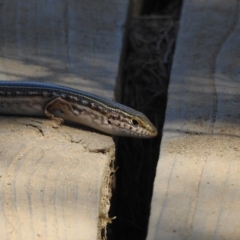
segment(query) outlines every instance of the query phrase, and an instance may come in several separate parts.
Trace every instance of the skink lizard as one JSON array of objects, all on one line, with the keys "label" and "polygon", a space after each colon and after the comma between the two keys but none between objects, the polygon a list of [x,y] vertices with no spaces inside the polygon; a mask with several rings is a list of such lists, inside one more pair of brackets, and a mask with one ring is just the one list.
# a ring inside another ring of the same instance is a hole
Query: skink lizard
[{"label": "skink lizard", "polygon": [[0,81],[0,114],[37,116],[45,116],[60,123],[67,121],[82,124],[111,135],[124,136],[142,138],[151,138],[157,136],[157,130],[144,114],[129,107],[123,105],[86,92],[63,86],[34,82],[22,82]]}]

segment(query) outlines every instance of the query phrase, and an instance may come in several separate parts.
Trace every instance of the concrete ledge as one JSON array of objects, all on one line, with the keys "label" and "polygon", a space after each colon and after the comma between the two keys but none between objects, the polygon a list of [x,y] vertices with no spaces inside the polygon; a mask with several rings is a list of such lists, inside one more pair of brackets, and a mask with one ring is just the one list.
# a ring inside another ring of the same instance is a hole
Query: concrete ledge
[{"label": "concrete ledge", "polygon": [[240,235],[239,221],[240,211],[239,199],[240,195],[240,167],[239,163],[240,151],[239,143],[240,131],[240,120],[239,116],[240,96],[239,54],[240,26],[240,7],[238,1],[210,1],[185,0],[182,12],[181,22],[170,82],[167,110],[160,155],[155,182],[148,236],[148,240],[156,239],[160,240],[175,239],[238,239]]},{"label": "concrete ledge", "polygon": [[[110,203],[114,155],[114,144],[111,137],[87,130],[62,126],[58,128],[50,120],[10,117],[0,117],[0,170],[1,174],[0,183],[0,229],[0,239],[35,239],[39,238],[48,239],[106,239],[106,228]],[[114,98],[115,83],[119,73],[119,64],[123,45],[124,25],[126,23],[129,1],[109,0],[94,1],[91,5],[88,0],[52,0],[40,1],[26,0],[0,1],[0,29],[1,33],[0,44],[0,80],[39,81],[64,85],[93,93],[110,99]]]},{"label": "concrete ledge", "polygon": [[[1,201],[0,208],[1,215],[0,224],[1,229],[0,236],[1,239],[33,239],[37,238],[52,239],[76,239],[76,236],[81,236],[80,239],[97,239],[97,232],[99,211],[105,211],[106,206],[102,210],[98,208],[101,199],[105,193],[100,190],[107,186],[103,186],[103,180],[108,171],[105,167],[110,165],[114,155],[114,147],[110,138],[93,132],[89,133],[82,130],[64,126],[57,128],[48,120],[14,118],[0,117],[1,126],[0,135],[0,182],[0,197]],[[100,153],[104,150],[105,154]]]}]

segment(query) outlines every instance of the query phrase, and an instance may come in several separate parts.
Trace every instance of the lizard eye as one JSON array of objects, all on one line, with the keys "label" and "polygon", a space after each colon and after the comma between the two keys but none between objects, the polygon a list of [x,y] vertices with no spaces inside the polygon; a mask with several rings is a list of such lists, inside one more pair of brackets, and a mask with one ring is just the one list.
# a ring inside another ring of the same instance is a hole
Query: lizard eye
[{"label": "lizard eye", "polygon": [[139,124],[139,122],[137,120],[133,119],[131,121],[130,119],[130,124],[135,125],[133,126],[138,126]]}]

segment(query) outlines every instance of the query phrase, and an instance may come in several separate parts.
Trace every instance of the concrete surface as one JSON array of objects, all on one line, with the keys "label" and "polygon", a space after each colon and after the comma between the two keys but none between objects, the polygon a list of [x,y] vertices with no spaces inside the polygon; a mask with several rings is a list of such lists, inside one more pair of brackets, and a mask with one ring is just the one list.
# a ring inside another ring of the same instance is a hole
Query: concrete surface
[{"label": "concrete surface", "polygon": [[[47,120],[0,117],[1,129],[0,136],[0,200],[0,239],[97,239],[97,233],[99,210],[99,205],[103,186],[103,182],[110,159],[110,156],[114,157],[114,147],[111,140],[108,136],[103,136],[94,132],[90,133],[82,130],[66,126],[62,126],[58,128],[52,122]],[[101,154],[103,150],[110,154]]]},{"label": "concrete surface", "polygon": [[107,0],[97,1],[90,5],[88,0],[44,0],[46,1],[18,0],[8,1],[0,0],[0,28],[1,32],[0,45],[0,79],[13,80],[26,80],[57,83],[78,88],[112,99],[115,86],[115,81],[118,75],[119,64],[122,47],[124,30],[124,26],[127,16],[128,4],[127,0],[115,0],[111,1]]},{"label": "concrete surface", "polygon": [[[84,239],[105,239],[108,211],[110,206],[111,188],[113,171],[112,166],[114,158],[114,144],[111,137],[80,127],[57,126],[49,120],[27,118],[7,117],[0,116],[0,173],[0,239]],[[94,93],[112,100],[116,80],[118,76],[120,59],[123,45],[124,25],[126,21],[129,1],[125,0],[102,0],[89,4],[89,0],[47,0],[43,1],[29,0],[18,0],[8,1],[0,0],[0,80],[39,81],[65,85]]]},{"label": "concrete surface", "polygon": [[221,239],[235,240],[240,239],[240,145],[240,60],[239,44],[240,40],[240,2],[236,0],[225,1],[223,0],[211,1],[185,0],[183,6],[180,26],[170,83],[167,109],[160,154],[157,170],[152,201],[148,235],[147,240],[178,240],[182,239],[195,240]]}]

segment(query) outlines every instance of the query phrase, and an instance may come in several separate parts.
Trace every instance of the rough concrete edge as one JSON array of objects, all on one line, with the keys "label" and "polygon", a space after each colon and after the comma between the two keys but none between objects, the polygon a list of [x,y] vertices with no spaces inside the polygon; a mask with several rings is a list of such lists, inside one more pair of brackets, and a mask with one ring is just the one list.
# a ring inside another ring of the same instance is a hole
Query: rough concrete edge
[{"label": "rough concrete edge", "polygon": [[109,163],[105,170],[103,174],[103,178],[101,191],[100,196],[99,211],[98,232],[98,240],[107,240],[107,225],[113,222],[111,221],[115,218],[109,218],[108,214],[110,207],[111,203],[112,191],[115,185],[115,172],[116,172],[114,164],[115,162],[115,151],[114,147],[109,148],[106,153],[109,157]]},{"label": "rough concrete edge", "polygon": [[[112,218],[107,215],[110,209],[111,203],[112,191],[115,186],[115,171],[116,173],[115,164],[115,150],[113,147],[107,150],[107,154],[109,157],[109,164],[104,173],[101,191],[100,196],[99,211],[98,234],[98,240],[107,240],[107,225],[113,223],[111,222],[115,219],[114,215]],[[131,16],[132,18],[133,4],[131,0],[128,5],[128,8],[125,21],[123,28],[124,34],[123,32],[122,46],[116,79],[116,82],[114,92],[114,100],[121,101],[122,97],[122,75],[127,45],[128,33],[128,26],[130,22]]]}]

